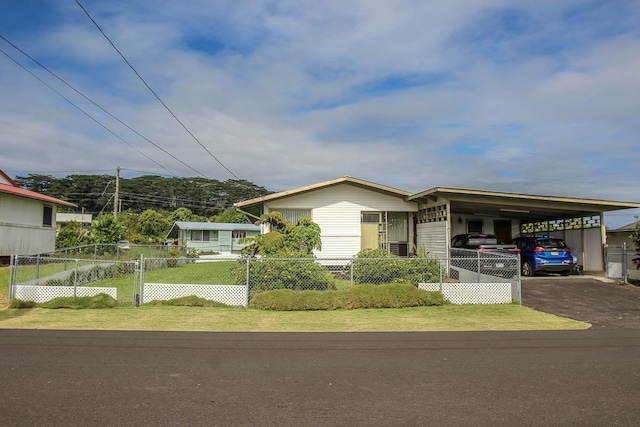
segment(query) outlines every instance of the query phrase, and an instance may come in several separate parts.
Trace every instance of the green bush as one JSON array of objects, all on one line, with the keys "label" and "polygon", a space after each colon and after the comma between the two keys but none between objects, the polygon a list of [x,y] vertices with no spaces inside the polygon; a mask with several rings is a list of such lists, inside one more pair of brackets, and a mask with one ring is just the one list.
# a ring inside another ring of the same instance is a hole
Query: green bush
[{"label": "green bush", "polygon": [[[326,290],[335,289],[334,279],[327,268],[316,263],[313,258],[300,258],[298,253],[296,258],[268,258],[251,260],[249,265],[250,291],[251,295],[260,292],[279,289],[304,290]],[[241,285],[246,284],[246,260],[243,260],[235,270],[236,284]]]},{"label": "green bush", "polygon": [[32,301],[24,301],[17,299],[13,299],[9,304],[9,308],[34,308],[36,307],[54,309],[64,308],[73,309],[93,309],[112,308],[117,305],[117,301],[110,296],[104,293],[101,293],[94,296],[80,297],[59,297],[43,303],[36,303]]},{"label": "green bush", "polygon": [[149,302],[143,305],[160,306],[178,306],[201,307],[229,307],[228,305],[214,301],[205,299],[194,295],[189,296],[181,297],[168,300],[154,300]]},{"label": "green bush", "polygon": [[353,267],[354,281],[357,283],[381,284],[396,283],[404,283],[416,286],[420,283],[439,282],[442,269],[442,276],[444,279],[444,270],[440,265],[438,260],[426,258],[401,258],[395,255],[387,253],[384,249],[366,249],[358,253]]},{"label": "green bush", "polygon": [[393,308],[423,306],[431,306],[444,305],[446,301],[440,292],[431,292],[422,290],[407,284],[388,284],[386,285],[360,285],[354,286],[345,291],[296,291],[288,289],[282,289],[263,292],[255,296],[250,303],[251,307],[264,310],[290,311],[299,310],[321,310],[375,308]]},{"label": "green bush", "polygon": [[37,303],[36,303],[32,301],[26,301],[18,299],[13,299],[8,303],[9,308],[18,309],[33,308],[37,307]]}]

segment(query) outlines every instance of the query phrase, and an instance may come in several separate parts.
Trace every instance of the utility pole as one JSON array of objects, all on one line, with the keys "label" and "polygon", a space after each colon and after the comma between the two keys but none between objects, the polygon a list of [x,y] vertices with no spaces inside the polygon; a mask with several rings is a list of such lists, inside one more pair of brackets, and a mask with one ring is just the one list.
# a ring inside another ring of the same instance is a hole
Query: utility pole
[{"label": "utility pole", "polygon": [[116,219],[118,214],[119,208],[119,184],[120,172],[121,168],[118,166],[116,170],[116,182],[115,187],[114,202],[113,214]]}]

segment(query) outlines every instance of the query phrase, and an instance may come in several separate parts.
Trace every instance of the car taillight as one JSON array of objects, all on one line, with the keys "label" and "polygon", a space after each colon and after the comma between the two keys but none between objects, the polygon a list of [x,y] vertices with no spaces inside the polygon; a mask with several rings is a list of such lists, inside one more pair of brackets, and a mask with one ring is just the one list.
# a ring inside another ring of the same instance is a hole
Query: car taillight
[{"label": "car taillight", "polygon": [[546,249],[543,247],[538,246],[533,249],[533,252],[546,252]]},{"label": "car taillight", "polygon": [[571,250],[568,246],[564,248],[564,251],[569,252],[571,252]]},{"label": "car taillight", "polygon": [[521,252],[520,248],[515,248],[513,249],[509,249],[509,253],[510,252],[520,253]]}]

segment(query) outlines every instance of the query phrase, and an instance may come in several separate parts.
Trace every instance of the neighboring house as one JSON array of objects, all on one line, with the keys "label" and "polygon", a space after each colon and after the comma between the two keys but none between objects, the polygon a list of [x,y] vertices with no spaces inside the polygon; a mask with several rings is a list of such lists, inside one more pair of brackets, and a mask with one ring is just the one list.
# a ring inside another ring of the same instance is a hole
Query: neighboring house
[{"label": "neighboring house", "polygon": [[635,245],[630,235],[634,232],[639,221],[635,222],[631,223],[612,230],[607,230],[607,238],[606,243],[611,246],[619,246],[625,244],[627,248],[631,250],[636,250]]},{"label": "neighboring house", "polygon": [[56,217],[56,234],[64,227],[71,222],[76,222],[80,224],[84,230],[89,230],[91,226],[93,217],[91,214],[87,214],[83,213],[79,214],[75,213],[58,213]]},{"label": "neighboring house", "polygon": [[56,220],[58,206],[77,207],[74,204],[35,192],[23,189],[0,169],[0,257],[5,260],[12,254],[25,255],[50,252],[55,250]]},{"label": "neighboring house", "polygon": [[224,223],[194,222],[175,222],[167,236],[167,240],[170,244],[174,244],[193,249],[223,253],[239,253],[249,243],[239,243],[240,239],[248,237],[254,237],[260,234],[260,227],[252,224]]},{"label": "neighboring house", "polygon": [[347,176],[237,203],[236,208],[248,214],[256,216],[278,210],[292,223],[302,215],[309,215],[321,228],[322,250],[315,253],[319,257],[350,257],[367,248],[382,248],[399,255],[430,253],[442,257],[448,256],[451,236],[468,232],[481,232],[497,234],[504,242],[521,235],[546,235],[563,237],[587,270],[603,271],[603,246],[605,233],[602,217],[603,212],[640,207],[639,203],[522,194],[439,187],[435,187],[416,194],[351,177]]}]

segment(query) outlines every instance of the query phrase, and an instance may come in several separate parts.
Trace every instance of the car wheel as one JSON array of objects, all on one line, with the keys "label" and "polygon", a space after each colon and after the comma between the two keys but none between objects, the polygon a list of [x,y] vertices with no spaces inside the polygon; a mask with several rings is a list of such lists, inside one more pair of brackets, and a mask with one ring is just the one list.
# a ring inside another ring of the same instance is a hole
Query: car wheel
[{"label": "car wheel", "polygon": [[522,264],[521,272],[522,276],[526,276],[528,277],[533,276],[534,272],[531,263],[528,261],[524,261]]},{"label": "car wheel", "polygon": [[569,276],[570,274],[570,270],[565,270],[561,271],[561,276]]}]

